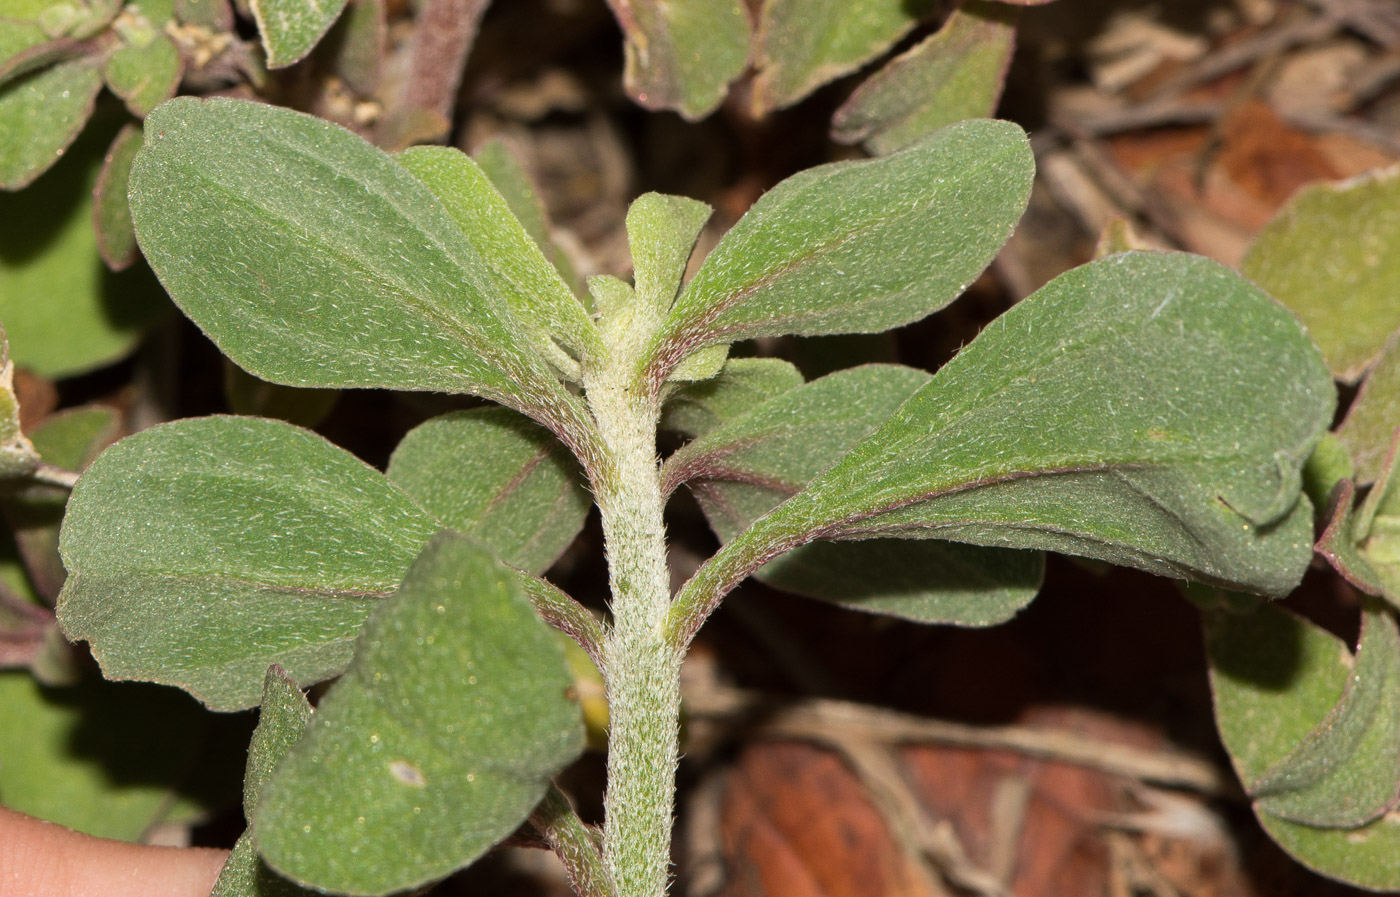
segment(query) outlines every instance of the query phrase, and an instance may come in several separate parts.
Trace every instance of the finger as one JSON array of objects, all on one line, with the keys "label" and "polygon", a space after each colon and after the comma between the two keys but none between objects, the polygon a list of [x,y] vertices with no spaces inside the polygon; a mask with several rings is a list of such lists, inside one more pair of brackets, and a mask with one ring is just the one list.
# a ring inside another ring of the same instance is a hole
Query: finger
[{"label": "finger", "polygon": [[89,836],[0,807],[0,897],[207,897],[228,852],[209,848],[151,847]]}]

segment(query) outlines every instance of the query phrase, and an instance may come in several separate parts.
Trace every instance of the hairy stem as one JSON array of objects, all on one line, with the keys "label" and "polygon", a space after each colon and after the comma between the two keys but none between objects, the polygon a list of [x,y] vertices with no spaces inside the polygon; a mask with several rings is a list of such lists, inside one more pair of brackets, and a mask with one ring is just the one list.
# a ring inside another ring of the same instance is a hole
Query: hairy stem
[{"label": "hairy stem", "polygon": [[678,744],[680,652],[672,647],[667,634],[670,594],[662,513],[663,499],[654,441],[660,406],[626,377],[627,366],[613,363],[587,382],[589,399],[611,464],[596,473],[593,484],[606,539],[612,595],[613,624],[604,647],[604,671],[610,714],[607,792],[605,798],[604,863],[616,886],[618,897],[662,897],[667,887]]},{"label": "hairy stem", "polygon": [[616,897],[617,892],[603,863],[594,836],[594,831],[580,820],[568,798],[555,786],[551,786],[544,799],[529,818],[531,823],[559,857],[564,866],[572,888],[579,897]]}]

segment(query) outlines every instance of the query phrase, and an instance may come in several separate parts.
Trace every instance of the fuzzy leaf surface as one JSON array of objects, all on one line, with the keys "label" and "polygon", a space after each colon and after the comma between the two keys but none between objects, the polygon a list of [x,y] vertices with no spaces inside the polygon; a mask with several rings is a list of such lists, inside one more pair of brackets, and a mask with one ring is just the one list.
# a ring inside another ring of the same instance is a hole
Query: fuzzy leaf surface
[{"label": "fuzzy leaf surface", "polygon": [[[262,786],[291,747],[305,734],[312,712],[310,704],[295,682],[279,666],[271,665],[266,676],[257,726],[250,741],[243,795],[244,817],[251,823]],[[250,832],[246,830],[238,839],[216,882],[210,897],[288,897],[311,894],[272,872],[260,858]]]},{"label": "fuzzy leaf surface", "polygon": [[[1241,782],[1252,782],[1310,737],[1343,697],[1354,659],[1344,642],[1309,621],[1271,605],[1263,605],[1247,616],[1215,615],[1206,616],[1206,640],[1217,726]],[[1297,860],[1319,873],[1380,891],[1400,888],[1400,875],[1393,860],[1400,847],[1400,829],[1391,813],[1357,828],[1323,828],[1285,820],[1255,808],[1264,829]]]},{"label": "fuzzy leaf surface", "polygon": [[834,139],[848,143],[863,142],[873,153],[884,154],[901,149],[936,129],[961,120],[992,116],[999,100],[1015,43],[1016,9],[1004,3],[969,1],[953,11],[942,28],[868,77],[836,112],[831,126]]},{"label": "fuzzy leaf surface", "polygon": [[693,437],[699,437],[727,421],[750,411],[754,406],[803,384],[802,375],[792,363],[778,358],[736,358],[728,361],[717,376],[708,380],[684,384],[669,396],[663,409],[661,427]]},{"label": "fuzzy leaf surface", "polygon": [[1299,315],[1321,347],[1336,377],[1353,383],[1377,360],[1388,337],[1400,327],[1400,304],[1394,300],[1400,289],[1400,254],[1394,251],[1400,243],[1400,171],[1392,170],[1335,184],[1314,184],[1299,190],[1257,236],[1240,265],[1240,270]]},{"label": "fuzzy leaf surface", "polygon": [[126,125],[118,133],[107,151],[94,192],[93,225],[99,253],[110,270],[119,271],[126,269],[138,258],[139,252],[131,219],[128,192],[131,165],[142,144],[142,132],[138,125]]},{"label": "fuzzy leaf surface", "polygon": [[633,99],[648,109],[676,111],[689,120],[701,119],[715,108],[726,95],[729,83],[741,74],[747,62],[750,33],[749,19],[740,0],[670,0],[664,4],[639,0],[607,0],[626,37],[624,84]]},{"label": "fuzzy leaf surface", "polygon": [[909,149],[878,159],[828,164],[799,173],[765,193],[712,251],[676,302],[654,345],[654,373],[664,373],[697,348],[755,337],[881,331],[924,317],[952,302],[993,259],[1026,206],[1034,162],[1023,131],[1011,123],[980,120],[945,127]]},{"label": "fuzzy leaf surface", "polygon": [[562,444],[544,430],[508,408],[480,408],[446,414],[427,421],[407,434],[392,454],[387,475],[447,527],[474,537],[507,563],[533,573],[544,572],[580,532],[592,501],[582,485],[578,466]]},{"label": "fuzzy leaf surface", "polygon": [[754,88],[754,102],[759,113],[793,104],[819,86],[848,73],[886,51],[935,7],[931,0],[766,0],[762,7],[755,42],[756,63],[759,71]]},{"label": "fuzzy leaf surface", "polygon": [[1381,603],[1372,601],[1364,609],[1361,637],[1352,670],[1341,698],[1312,734],[1247,787],[1261,811],[1296,822],[1331,828],[1355,828],[1377,819],[1393,805],[1400,794],[1400,638],[1394,619]]},{"label": "fuzzy leaf surface", "polygon": [[864,441],[807,487],[728,546],[726,564],[749,556],[764,557],[814,538],[931,537],[995,546],[1057,550],[1174,576],[1276,595],[1292,590],[1311,557],[1311,508],[1300,495],[1301,467],[1330,422],[1336,394],[1324,362],[1294,317],[1234,272],[1204,258],[1178,254],[1128,253],[1095,261],[1061,276],[996,320]]},{"label": "fuzzy leaf surface", "polygon": [[641,301],[659,310],[667,310],[677,296],[688,261],[703,227],[713,211],[708,205],[693,199],[656,193],[647,193],[637,198],[628,209],[626,224],[630,249],[633,260],[635,289]]},{"label": "fuzzy leaf surface", "polygon": [[299,61],[308,55],[329,29],[345,7],[347,0],[249,0],[249,5],[257,24],[267,56],[268,68],[282,68]]},{"label": "fuzzy leaf surface", "polygon": [[510,206],[474,159],[450,147],[421,146],[407,149],[395,158],[438,198],[460,227],[464,236],[490,269],[495,292],[504,296],[517,322],[531,322],[543,332],[536,338],[542,341],[555,338],[578,353],[597,348],[597,335],[588,314],[520,222],[513,215]]},{"label": "fuzzy leaf surface", "polygon": [[[714,529],[726,542],[804,486],[878,426],[932,376],[922,371],[891,365],[869,365],[835,373],[783,393],[735,417],[676,452],[665,469],[666,485],[687,481]],[[758,570],[755,577],[780,589],[866,611],[887,614],[919,622],[952,622],[968,625],[988,625],[1006,620],[1035,596],[1044,568],[1040,554],[918,540],[881,539],[855,543],[818,542],[793,550]]]},{"label": "fuzzy leaf surface", "polygon": [[56,64],[0,85],[0,189],[17,190],[26,186],[56,162],[82,129],[92,112],[94,100],[103,83],[99,64],[85,57]]},{"label": "fuzzy leaf surface", "polygon": [[412,566],[399,593],[372,616],[351,666],[319,705],[306,738],[293,747],[262,792],[254,825],[259,849],[272,867],[310,886],[350,894],[385,894],[430,882],[470,863],[522,823],[544,794],[551,776],[582,752],[585,737],[578,703],[569,697],[572,683],[557,636],[537,617],[511,572],[468,538],[447,532],[435,538]]},{"label": "fuzzy leaf surface", "polygon": [[129,111],[139,118],[144,117],[157,105],[169,99],[176,92],[183,72],[183,65],[179,49],[170,37],[160,32],[145,46],[130,45],[120,48],[107,59],[104,69],[104,77],[109,88],[124,101]]},{"label": "fuzzy leaf surface", "polygon": [[132,212],[141,248],[174,300],[236,362],[264,380],[308,387],[379,387],[481,394],[555,425],[578,412],[496,290],[494,276],[441,201],[411,173],[364,140],[325,121],[282,108],[240,101],[179,98],[159,107],[146,121],[146,140],[132,170]]},{"label": "fuzzy leaf surface", "polygon": [[1357,479],[1363,483],[1374,482],[1379,475],[1396,430],[1400,425],[1400,336],[1393,336],[1388,342],[1379,359],[1368,375],[1337,432],[1338,436],[1350,451],[1356,467]]},{"label": "fuzzy leaf surface", "polygon": [[532,240],[549,261],[557,266],[556,251],[551,238],[548,215],[542,199],[528,172],[503,140],[497,139],[486,142],[475,151],[473,159],[505,201],[512,214]]},{"label": "fuzzy leaf surface", "polygon": [[376,470],[317,436],[280,422],[250,418],[210,417],[160,425],[123,440],[97,459],[72,493],[61,536],[61,552],[71,575],[60,598],[59,619],[70,639],[89,641],[108,678],[150,680],[182,687],[216,710],[239,709],[257,704],[268,664],[279,663],[302,685],[334,676],[349,662],[357,635],[372,609],[392,590],[439,524]]}]

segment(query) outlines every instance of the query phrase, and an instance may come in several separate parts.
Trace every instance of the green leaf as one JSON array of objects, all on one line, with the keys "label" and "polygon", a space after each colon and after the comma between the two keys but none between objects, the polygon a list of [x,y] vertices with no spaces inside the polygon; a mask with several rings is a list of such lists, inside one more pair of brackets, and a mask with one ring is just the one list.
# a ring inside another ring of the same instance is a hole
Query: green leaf
[{"label": "green leaf", "polygon": [[0,85],[0,189],[17,190],[26,186],[55,163],[78,135],[92,112],[94,100],[103,83],[98,63],[86,58],[79,58],[56,64]]},{"label": "green leaf", "polygon": [[352,665],[321,702],[306,737],[294,746],[263,791],[255,814],[255,836],[260,850],[271,866],[308,886],[344,893],[383,894],[428,883],[468,864],[519,826],[545,793],[551,777],[583,751],[584,733],[578,705],[570,696],[571,679],[557,637],[537,617],[510,571],[465,537],[447,532],[434,539],[409,571],[400,592],[371,618]]},{"label": "green leaf", "polygon": [[313,712],[310,704],[298,685],[284,669],[274,664],[269,666],[265,679],[257,726],[250,742],[243,794],[243,808],[245,816],[250,822],[254,819],[256,806],[262,789],[273,773],[276,767],[291,749],[305,734]]},{"label": "green leaf", "polygon": [[969,0],[952,12],[942,28],[868,77],[835,113],[832,126],[832,138],[845,143],[863,142],[872,151],[882,155],[905,147],[936,129],[964,119],[990,117],[996,109],[1014,48],[1017,8],[1000,3]]},{"label": "green leaf", "polygon": [[59,601],[59,619],[70,639],[88,641],[108,678],[149,680],[181,686],[215,709],[236,710],[258,703],[267,666],[278,662],[303,686],[338,674],[350,659],[356,637],[373,607],[394,589],[415,556],[440,525],[377,471],[315,435],[280,422],[248,418],[216,417],[184,420],[146,430],[116,444],[95,461],[74,490],[62,530],[61,553],[71,574]]},{"label": "green leaf", "polygon": [[1323,435],[1304,467],[1304,490],[1315,510],[1322,514],[1329,508],[1329,501],[1334,491],[1343,480],[1350,480],[1355,474],[1351,456],[1346,447],[1334,433],[1328,432]]},{"label": "green leaf", "polygon": [[1400,214],[1400,173],[1391,170],[1338,183],[1316,184],[1300,189],[1258,235],[1241,263],[1241,271],[1297,313],[1321,347],[1336,377],[1353,383],[1378,359],[1387,340],[1400,326],[1400,304],[1394,300],[1400,286]]},{"label": "green leaf", "polygon": [[1023,132],[1014,124],[973,120],[942,129],[912,148],[880,159],[828,164],[796,174],[765,194],[720,242],[682,293],[654,344],[653,376],[662,375],[697,348],[763,336],[881,331],[922,318],[952,302],[991,261],[1026,206],[1034,162]]},{"label": "green leaf", "polygon": [[257,24],[267,56],[268,68],[281,68],[294,64],[307,56],[329,29],[346,5],[346,0],[249,0],[249,5]]},{"label": "green leaf", "polygon": [[163,33],[159,33],[146,45],[131,44],[118,49],[107,59],[104,69],[105,80],[112,92],[122,99],[131,113],[138,118],[145,117],[155,106],[174,96],[183,73],[183,64],[179,50],[173,40]]},{"label": "green leaf", "polygon": [[13,362],[52,379],[89,371],[125,356],[152,323],[168,313],[170,308],[154,278],[143,265],[115,275],[101,263],[95,234],[93,193],[113,131],[104,129],[81,139],[52,173],[18,195],[0,194],[0,318],[9,337]]},{"label": "green leaf", "polygon": [[1348,571],[1359,575],[1348,577],[1367,591],[1385,596],[1392,604],[1400,606],[1400,430],[1396,430],[1395,439],[1378,479],[1351,523],[1348,534],[1354,546],[1352,553],[1363,561],[1360,570]]},{"label": "green leaf", "polygon": [[387,475],[447,527],[472,536],[510,564],[536,574],[548,568],[578,535],[592,502],[583,488],[576,462],[550,434],[514,412],[500,408],[481,408],[445,414],[425,422],[404,437],[390,459]]},{"label": "green leaf", "polygon": [[728,361],[717,377],[704,381],[685,384],[667,396],[660,427],[694,437],[701,436],[728,420],[745,413],[766,400],[802,385],[803,377],[792,363],[776,358],[736,358]]},{"label": "green leaf", "polygon": [[476,163],[505,201],[512,214],[539,249],[551,262],[555,261],[546,208],[531,177],[504,140],[494,138],[480,146],[472,156]]},{"label": "green leaf", "polygon": [[[251,822],[261,788],[290,748],[305,734],[312,712],[311,706],[294,681],[279,666],[271,665],[267,672],[257,726],[249,746],[243,803],[245,816]],[[250,832],[246,831],[237,841],[215,884],[211,897],[291,897],[310,893],[272,872],[260,858]]]},{"label": "green leaf", "polygon": [[872,434],[807,487],[727,545],[681,594],[672,618],[688,628],[714,599],[754,566],[814,538],[931,537],[991,546],[1056,550],[1169,575],[1278,596],[1292,590],[1311,559],[1311,509],[1300,494],[1301,467],[1330,421],[1336,395],[1323,361],[1294,317],[1233,271],[1203,258],[1179,254],[1126,253],[1094,262],[1062,275],[995,321]]},{"label": "green leaf", "polygon": [[[726,542],[807,483],[887,419],[907,397],[931,378],[926,372],[894,366],[872,365],[839,372],[783,393],[718,426],[672,455],[663,474],[668,488],[687,480],[715,531]],[[988,625],[1006,620],[1034,597],[1044,568],[1039,554],[924,541],[876,540],[862,543],[819,543],[798,548],[758,570],[756,577],[777,588],[863,610],[924,622],[956,622],[965,625]]]},{"label": "green leaf", "polygon": [[879,539],[856,542],[821,542],[800,547],[763,566],[755,575],[758,579],[778,589],[843,605],[848,608],[926,624],[950,624],[969,627],[993,626],[1010,620],[1036,597],[1044,576],[1045,560],[1041,552],[982,547],[949,542]]},{"label": "green leaf", "polygon": [[1286,821],[1265,813],[1259,813],[1259,820],[1266,832],[1298,862],[1320,874],[1372,890],[1390,892],[1400,890],[1400,871],[1394,859],[1400,852],[1400,820],[1393,814],[1388,814],[1365,826],[1354,829],[1324,829]]},{"label": "green leaf", "polygon": [[92,680],[74,687],[51,688],[40,685],[26,671],[0,671],[0,801],[7,807],[101,837],[135,841],[165,817],[183,779],[192,775],[208,717],[195,704],[173,690]]},{"label": "green leaf", "polygon": [[[1352,655],[1341,640],[1313,624],[1277,607],[1264,604],[1249,616],[1215,614],[1206,616],[1207,645],[1216,717],[1221,737],[1242,782],[1252,782],[1311,736],[1342,698],[1352,671]],[[1276,841],[1302,863],[1325,875],[1377,890],[1400,889],[1400,873],[1394,861],[1400,838],[1393,813],[1358,828],[1323,828],[1286,821],[1265,812],[1257,812],[1260,822]]]},{"label": "green leaf", "polygon": [[1357,515],[1353,508],[1356,488],[1352,480],[1343,480],[1337,486],[1332,497],[1327,525],[1315,546],[1316,551],[1329,562],[1336,571],[1357,588],[1369,594],[1384,596],[1393,603],[1400,601],[1400,594],[1389,594],[1385,584],[1377,570],[1358,549],[1358,543],[1364,539],[1364,534],[1358,534]]},{"label": "green leaf", "polygon": [[1356,466],[1358,480],[1363,483],[1374,482],[1378,476],[1397,427],[1400,427],[1400,336],[1393,336],[1387,343],[1378,361],[1365,380],[1337,432],[1338,436],[1351,452]]},{"label": "green leaf", "polygon": [[128,124],[119,131],[108,150],[94,190],[93,222],[98,252],[111,271],[120,271],[129,267],[139,256],[134,229],[131,220],[128,192],[131,165],[142,144],[142,132],[140,126]]},{"label": "green leaf", "polygon": [[379,84],[386,50],[387,31],[385,0],[352,0],[320,45],[328,59],[328,68],[345,82],[353,92],[361,96],[373,96]]},{"label": "green leaf", "polygon": [[1290,821],[1330,828],[1355,828],[1375,820],[1393,806],[1400,792],[1400,634],[1390,613],[1380,603],[1368,602],[1364,609],[1361,636],[1351,675],[1337,704],[1306,739],[1247,786],[1259,810]]},{"label": "green leaf", "polygon": [[448,147],[420,146],[399,153],[396,160],[427,187],[437,197],[462,230],[463,235],[489,269],[494,293],[504,296],[516,320],[539,331],[536,337],[538,351],[559,353],[549,339],[557,339],[577,355],[600,350],[596,330],[583,307],[511,212],[509,205],[480,168],[468,155]]},{"label": "green leaf", "polygon": [[1217,726],[1241,782],[1254,782],[1305,740],[1341,700],[1352,668],[1352,654],[1342,640],[1295,614],[1269,604],[1261,604],[1251,615],[1217,613],[1205,615],[1206,641]]},{"label": "green leaf", "polygon": [[765,0],[755,36],[755,53],[758,75],[754,84],[754,106],[758,114],[793,104],[819,86],[848,73],[886,51],[933,9],[932,0]]},{"label": "green leaf", "polygon": [[660,311],[668,310],[678,294],[687,263],[703,228],[713,211],[707,204],[692,199],[656,193],[646,193],[634,200],[627,212],[626,227],[634,268],[635,289],[641,301]]},{"label": "green leaf", "polygon": [[364,140],[325,121],[281,108],[239,101],[178,98],[156,109],[146,121],[146,140],[132,170],[132,211],[140,246],[175,301],[239,365],[265,380],[303,387],[367,387],[476,393],[523,411],[578,444],[589,439],[580,404],[563,389],[498,294],[494,272],[476,252],[449,211],[417,178]]},{"label": "green leaf", "polygon": [[282,877],[268,867],[259,855],[253,837],[246,831],[238,839],[223,867],[209,897],[309,897],[320,892],[307,890]]},{"label": "green leaf", "polygon": [[647,109],[676,111],[689,121],[707,116],[725,98],[729,83],[742,73],[747,63],[750,28],[748,17],[740,0],[670,0],[664,4],[639,0],[607,0],[626,37],[624,84],[631,97]]}]

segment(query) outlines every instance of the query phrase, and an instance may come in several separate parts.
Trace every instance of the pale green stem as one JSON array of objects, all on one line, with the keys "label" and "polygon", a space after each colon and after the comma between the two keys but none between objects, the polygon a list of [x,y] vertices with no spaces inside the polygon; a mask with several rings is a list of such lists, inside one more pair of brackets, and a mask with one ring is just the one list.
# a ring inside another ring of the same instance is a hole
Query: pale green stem
[{"label": "pale green stem", "polygon": [[605,797],[604,862],[620,897],[661,897],[667,889],[678,744],[680,652],[671,646],[667,633],[670,593],[662,512],[663,502],[655,442],[659,403],[631,387],[619,364],[586,387],[610,463],[596,473],[593,485],[603,524],[610,571],[613,623],[604,645],[604,674],[610,713],[607,791]]}]

